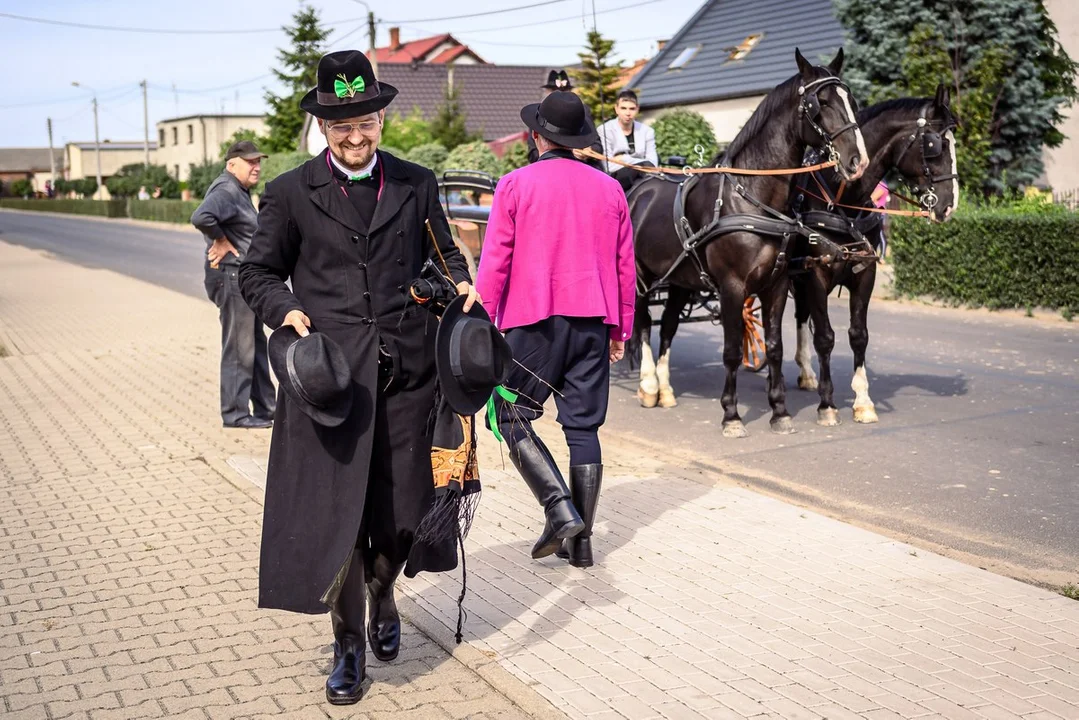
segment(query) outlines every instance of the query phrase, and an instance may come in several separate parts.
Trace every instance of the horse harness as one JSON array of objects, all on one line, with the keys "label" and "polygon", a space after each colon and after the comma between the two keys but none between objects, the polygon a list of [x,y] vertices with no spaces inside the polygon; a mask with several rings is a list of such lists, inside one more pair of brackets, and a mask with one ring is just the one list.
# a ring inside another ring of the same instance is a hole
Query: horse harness
[{"label": "horse harness", "polygon": [[[808,228],[798,219],[790,217],[766,205],[750,195],[742,183],[724,172],[719,174],[720,185],[710,222],[694,232],[684,211],[687,195],[700,180],[700,175],[691,175],[688,180],[664,179],[678,184],[673,204],[674,222],[677,235],[682,245],[682,251],[664,275],[646,289],[638,280],[638,292],[644,296],[650,295],[665,283],[687,258],[692,261],[701,281],[710,292],[718,296],[719,290],[700,255],[701,248],[722,235],[739,232],[781,237],[779,250],[769,281],[773,281],[787,268],[790,239],[793,234],[805,235],[810,242],[831,242]],[[830,76],[799,86],[799,113],[823,141],[823,150],[832,162],[838,163],[842,159],[832,142],[843,133],[858,128],[857,122],[848,123],[833,133],[829,133],[816,121],[822,109],[816,93],[822,88],[832,85],[846,87],[838,77]],[[721,216],[725,184],[730,179],[737,194],[760,211],[761,215],[743,213]]]},{"label": "horse harness", "polygon": [[922,156],[921,161],[922,176],[925,180],[925,184],[910,185],[912,193],[917,199],[919,204],[927,210],[932,210],[940,200],[935,192],[935,184],[943,182],[958,179],[958,174],[953,172],[935,177],[929,167],[929,161],[940,156],[943,151],[943,134],[955,128],[954,123],[946,123],[939,132],[935,131],[926,118],[927,108],[923,108],[917,121],[916,130],[909,136],[906,146],[899,156],[900,162],[915,145],[920,143]]}]

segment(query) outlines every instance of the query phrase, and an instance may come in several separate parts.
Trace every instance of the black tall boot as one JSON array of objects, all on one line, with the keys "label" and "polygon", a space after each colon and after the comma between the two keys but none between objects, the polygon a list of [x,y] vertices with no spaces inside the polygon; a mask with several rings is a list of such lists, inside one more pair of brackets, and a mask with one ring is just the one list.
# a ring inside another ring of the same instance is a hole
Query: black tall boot
[{"label": "black tall boot", "polygon": [[358,551],[354,551],[353,557],[340,593],[330,612],[335,637],[333,666],[326,682],[326,695],[329,702],[335,705],[347,705],[357,703],[363,696],[362,684],[366,676],[366,662],[364,632],[365,594],[364,583],[364,570],[362,556]]},{"label": "black tall boot", "polygon": [[593,526],[597,510],[602,481],[602,464],[570,466],[570,484],[572,501],[580,514],[585,525],[584,529],[574,537],[566,539],[557,555],[569,560],[570,564],[577,567],[585,568],[593,566],[593,557],[591,539]]},{"label": "black tall boot", "polygon": [[404,567],[404,563],[396,564],[383,555],[376,555],[373,565],[373,576],[367,581],[367,590],[371,613],[368,624],[367,635],[373,655],[382,662],[388,662],[397,658],[400,648],[401,628],[399,615],[394,596],[395,581]]},{"label": "black tall boot", "polygon": [[509,445],[509,457],[543,508],[546,520],[544,530],[531,551],[532,558],[538,559],[556,552],[564,538],[575,536],[584,528],[584,523],[571,501],[569,492],[558,468],[543,442],[530,430],[522,437],[514,439],[510,425],[502,425],[501,430]]}]

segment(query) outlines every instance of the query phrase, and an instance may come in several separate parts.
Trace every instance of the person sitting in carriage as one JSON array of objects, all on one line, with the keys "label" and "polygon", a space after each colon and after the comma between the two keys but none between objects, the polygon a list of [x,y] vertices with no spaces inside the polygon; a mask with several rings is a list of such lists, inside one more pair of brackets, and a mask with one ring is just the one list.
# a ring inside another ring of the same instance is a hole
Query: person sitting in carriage
[{"label": "person sitting in carriage", "polygon": [[631,90],[623,90],[617,95],[615,108],[616,117],[604,123],[598,128],[605,156],[624,163],[628,163],[630,167],[607,160],[605,170],[620,183],[625,193],[643,174],[631,166],[657,167],[659,163],[656,149],[655,132],[650,126],[636,120],[639,110],[638,96]]}]

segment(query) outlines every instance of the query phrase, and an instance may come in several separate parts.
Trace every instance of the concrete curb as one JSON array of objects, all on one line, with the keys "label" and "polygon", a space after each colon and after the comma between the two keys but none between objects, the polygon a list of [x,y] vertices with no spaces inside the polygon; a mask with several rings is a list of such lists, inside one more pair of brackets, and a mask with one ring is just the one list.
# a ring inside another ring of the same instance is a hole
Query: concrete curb
[{"label": "concrete curb", "polygon": [[137,226],[151,227],[159,229],[167,229],[201,235],[193,226],[186,224],[127,218],[110,218],[91,215],[27,210],[0,207],[0,213],[11,213],[25,215],[54,217],[112,223],[118,223]]}]

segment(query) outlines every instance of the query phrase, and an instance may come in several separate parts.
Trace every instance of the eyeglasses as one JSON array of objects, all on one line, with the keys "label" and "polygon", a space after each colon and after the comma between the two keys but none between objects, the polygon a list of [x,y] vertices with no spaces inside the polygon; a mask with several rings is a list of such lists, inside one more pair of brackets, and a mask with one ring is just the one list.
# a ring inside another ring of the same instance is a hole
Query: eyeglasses
[{"label": "eyeglasses", "polygon": [[351,135],[354,128],[364,135],[372,135],[378,132],[381,127],[381,122],[377,120],[369,120],[356,123],[338,123],[328,126],[328,132],[338,139],[344,139]]}]

